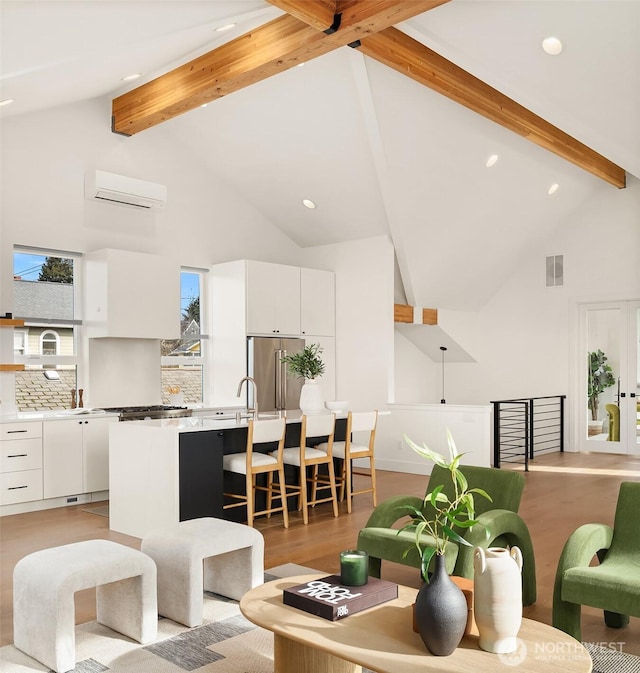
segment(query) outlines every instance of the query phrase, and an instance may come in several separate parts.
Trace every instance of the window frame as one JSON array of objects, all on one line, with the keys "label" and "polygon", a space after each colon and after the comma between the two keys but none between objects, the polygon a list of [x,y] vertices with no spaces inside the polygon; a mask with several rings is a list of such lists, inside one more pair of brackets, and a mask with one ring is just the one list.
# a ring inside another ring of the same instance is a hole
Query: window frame
[{"label": "window frame", "polygon": [[[189,337],[200,341],[200,351],[199,355],[161,355],[160,360],[161,378],[163,367],[174,367],[180,364],[187,365],[195,367],[200,365],[201,371],[201,404],[205,404],[205,396],[207,389],[208,373],[206,365],[207,347],[208,336],[203,329],[203,326],[207,325],[207,312],[204,308],[207,304],[207,294],[206,290],[208,269],[195,267],[181,266],[180,269],[181,277],[180,281],[182,285],[182,273],[196,274],[199,279],[199,288],[200,332]],[[182,314],[182,306],[180,309],[180,317]]]},{"label": "window frame", "polygon": [[[39,337],[39,351],[40,355],[49,357],[53,356],[57,357],[60,353],[60,347],[61,341],[60,334],[54,330],[49,329],[45,329],[41,333]],[[55,343],[55,353],[45,353],[44,348],[45,341],[48,343]],[[44,338],[52,335],[53,339],[46,339]]]},{"label": "window frame", "polygon": [[[73,260],[73,319],[40,318],[36,316],[20,316],[14,311],[14,317],[25,320],[24,333],[24,354],[14,352],[14,363],[23,364],[26,369],[39,368],[44,369],[75,368],[75,377],[77,388],[83,387],[83,379],[85,370],[82,325],[82,286],[83,280],[82,253],[49,248],[18,245],[14,245],[12,251],[12,264],[14,253],[20,253],[36,255],[47,257],[58,257]],[[55,326],[73,329],[73,355],[60,355],[60,335],[53,329]],[[42,353],[42,336],[48,331],[57,333],[58,343],[58,354],[47,355]],[[33,326],[45,328],[38,338],[39,353],[29,353],[28,329]],[[18,387],[16,379],[14,397],[17,403]]]}]

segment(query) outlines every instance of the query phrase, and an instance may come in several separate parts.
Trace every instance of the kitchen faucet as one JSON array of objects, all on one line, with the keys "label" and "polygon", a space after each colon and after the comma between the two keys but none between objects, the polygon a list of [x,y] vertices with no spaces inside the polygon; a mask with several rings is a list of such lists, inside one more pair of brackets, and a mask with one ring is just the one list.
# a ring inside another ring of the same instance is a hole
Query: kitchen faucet
[{"label": "kitchen faucet", "polygon": [[241,396],[242,385],[245,381],[249,382],[253,384],[254,408],[248,408],[248,411],[253,413],[254,420],[258,420],[259,417],[258,412],[258,400],[257,385],[255,381],[252,377],[246,376],[240,380],[237,392],[237,397]]}]

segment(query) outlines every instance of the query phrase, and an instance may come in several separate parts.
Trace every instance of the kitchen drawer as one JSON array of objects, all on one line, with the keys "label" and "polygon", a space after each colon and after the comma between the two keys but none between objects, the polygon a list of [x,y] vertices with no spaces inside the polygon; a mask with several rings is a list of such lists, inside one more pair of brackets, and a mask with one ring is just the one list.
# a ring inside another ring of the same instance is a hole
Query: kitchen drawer
[{"label": "kitchen drawer", "polygon": [[0,443],[0,473],[26,470],[42,469],[42,441],[39,437],[30,439],[16,440],[6,440]]},{"label": "kitchen drawer", "polygon": [[25,439],[38,438],[42,437],[42,422],[27,422],[5,423],[0,426],[0,440],[6,440]]},{"label": "kitchen drawer", "polygon": [[0,505],[6,505],[37,500],[41,500],[43,496],[43,490],[42,469],[36,469],[0,474]]}]

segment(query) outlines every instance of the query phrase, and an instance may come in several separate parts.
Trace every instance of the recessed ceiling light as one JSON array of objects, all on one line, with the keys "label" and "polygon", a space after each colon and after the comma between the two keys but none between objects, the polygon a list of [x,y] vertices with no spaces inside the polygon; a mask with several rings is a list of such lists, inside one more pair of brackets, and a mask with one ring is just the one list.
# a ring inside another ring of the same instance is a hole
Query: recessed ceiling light
[{"label": "recessed ceiling light", "polygon": [[122,81],[126,81],[124,82],[131,81],[137,79],[141,77],[141,73],[133,73],[122,77]]},{"label": "recessed ceiling light", "polygon": [[314,209],[316,208],[316,204],[312,201],[308,199],[303,199],[302,202],[304,206],[310,209]]},{"label": "recessed ceiling light", "polygon": [[233,28],[238,24],[235,23],[230,23],[216,28],[215,31],[218,32],[224,32]]},{"label": "recessed ceiling light", "polygon": [[208,104],[206,103],[203,104],[199,107],[203,108],[206,108]]},{"label": "recessed ceiling light", "polygon": [[554,37],[548,37],[543,40],[542,45],[545,52],[550,55],[557,55],[561,53],[563,48],[562,42],[558,38]]},{"label": "recessed ceiling light", "polygon": [[489,157],[488,158],[486,162],[486,167],[488,168],[494,166],[498,160],[498,154],[494,154]]},{"label": "recessed ceiling light", "polygon": [[555,183],[551,185],[548,190],[548,195],[553,195],[558,189],[559,188],[559,184],[557,183]]},{"label": "recessed ceiling light", "polygon": [[305,62],[300,62],[302,63],[298,63],[297,66],[297,67],[301,67],[305,65]]},{"label": "recessed ceiling light", "polygon": [[14,102],[14,99],[7,99],[0,101],[0,107],[8,105]]}]

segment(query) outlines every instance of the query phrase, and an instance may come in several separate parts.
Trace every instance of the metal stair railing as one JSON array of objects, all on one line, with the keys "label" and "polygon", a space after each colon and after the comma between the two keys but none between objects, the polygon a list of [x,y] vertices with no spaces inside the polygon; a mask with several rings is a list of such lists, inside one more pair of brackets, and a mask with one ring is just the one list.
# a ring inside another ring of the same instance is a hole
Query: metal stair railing
[{"label": "metal stair railing", "polygon": [[556,451],[564,452],[565,395],[550,396],[491,401],[493,408],[493,429],[494,467],[500,468],[501,463],[523,463],[526,471],[528,471],[529,461],[534,459],[536,453],[540,454]]}]

